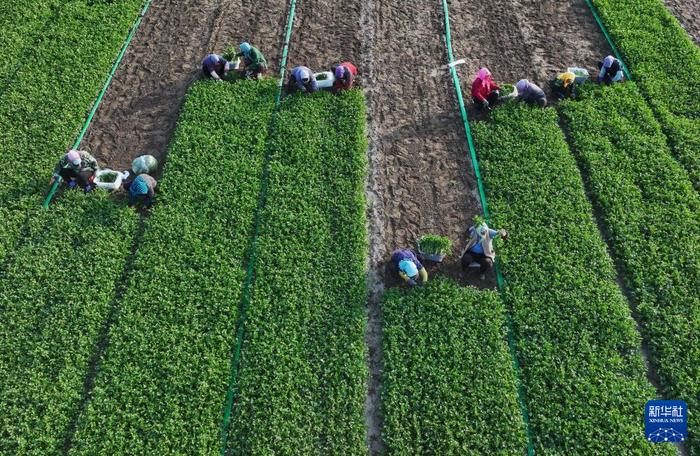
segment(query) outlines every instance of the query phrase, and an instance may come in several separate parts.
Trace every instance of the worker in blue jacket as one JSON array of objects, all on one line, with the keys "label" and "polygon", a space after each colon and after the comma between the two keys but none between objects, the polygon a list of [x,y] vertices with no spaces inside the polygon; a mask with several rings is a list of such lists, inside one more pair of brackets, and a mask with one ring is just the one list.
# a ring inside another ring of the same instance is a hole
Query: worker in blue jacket
[{"label": "worker in blue jacket", "polygon": [[391,262],[400,277],[411,287],[413,287],[418,284],[424,285],[428,280],[428,275],[426,270],[412,251],[407,249],[403,250],[398,249],[392,253]]},{"label": "worker in blue jacket", "polygon": [[297,91],[308,94],[316,92],[319,90],[317,82],[312,71],[308,67],[302,66],[297,66],[292,71],[287,86],[287,92],[291,94]]}]

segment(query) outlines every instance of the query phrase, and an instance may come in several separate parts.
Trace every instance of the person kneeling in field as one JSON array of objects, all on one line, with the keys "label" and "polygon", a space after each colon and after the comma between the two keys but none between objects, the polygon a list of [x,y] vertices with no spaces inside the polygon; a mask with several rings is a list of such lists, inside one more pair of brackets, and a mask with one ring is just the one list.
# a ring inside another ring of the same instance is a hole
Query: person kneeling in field
[{"label": "person kneeling in field", "polygon": [[221,82],[222,78],[226,76],[230,69],[230,63],[222,57],[216,54],[208,54],[202,62],[202,70],[205,77],[214,79],[216,81]]},{"label": "person kneeling in field", "polygon": [[241,70],[244,77],[251,79],[258,79],[267,71],[268,67],[266,60],[264,56],[259,49],[246,42],[244,42],[239,45],[240,51],[235,57],[243,57],[243,66]]},{"label": "person kneeling in field", "polygon": [[155,193],[155,188],[157,184],[156,180],[148,174],[140,174],[128,185],[129,197],[129,207],[134,207],[140,199],[143,201],[143,208],[149,208],[152,206]]},{"label": "person kneeling in field", "polygon": [[607,85],[611,84],[614,82],[618,82],[622,81],[624,74],[622,68],[621,62],[617,59],[610,55],[603,60],[604,61],[598,63],[598,67],[600,71],[597,79],[599,83],[603,83]]},{"label": "person kneeling in field", "polygon": [[428,282],[428,275],[426,270],[411,250],[405,249],[407,250],[397,250],[392,253],[391,261],[394,268],[402,279],[411,287],[413,287],[419,283],[423,285]]},{"label": "person kneeling in field", "polygon": [[571,72],[566,72],[558,75],[555,79],[551,81],[550,85],[554,94],[556,95],[558,99],[563,99],[568,98],[575,99],[577,95],[576,92],[576,75]]},{"label": "person kneeling in field", "polygon": [[530,82],[526,79],[521,79],[516,85],[517,93],[517,98],[522,100],[527,103],[533,105],[537,105],[544,108],[547,105],[546,94],[540,87],[535,84]]},{"label": "person kneeling in field", "polygon": [[492,269],[495,259],[495,252],[493,248],[493,240],[499,236],[505,240],[509,236],[505,230],[497,231],[489,228],[485,222],[478,225],[470,227],[468,231],[470,238],[461,259],[462,270],[466,271],[470,268],[475,267],[480,267],[480,279],[484,281],[486,272]]},{"label": "person kneeling in field", "polygon": [[92,155],[85,151],[71,150],[63,156],[59,160],[54,170],[50,185],[53,185],[56,179],[60,176],[67,184],[70,189],[79,186],[87,192],[92,191],[92,180],[96,171],[98,170],[98,164],[96,160]]},{"label": "person kneeling in field", "polygon": [[335,79],[332,90],[334,94],[342,90],[347,90],[353,87],[354,79],[357,76],[358,72],[357,68],[350,62],[342,62],[333,68]]},{"label": "person kneeling in field", "polygon": [[491,78],[491,72],[486,68],[481,68],[472,84],[471,91],[473,101],[476,107],[483,110],[490,110],[498,101],[500,94],[500,88]]},{"label": "person kneeling in field", "polygon": [[287,92],[290,94],[295,93],[297,90],[303,93],[308,94],[316,92],[319,90],[317,82],[312,71],[308,67],[302,66],[297,66],[292,71],[287,86]]}]

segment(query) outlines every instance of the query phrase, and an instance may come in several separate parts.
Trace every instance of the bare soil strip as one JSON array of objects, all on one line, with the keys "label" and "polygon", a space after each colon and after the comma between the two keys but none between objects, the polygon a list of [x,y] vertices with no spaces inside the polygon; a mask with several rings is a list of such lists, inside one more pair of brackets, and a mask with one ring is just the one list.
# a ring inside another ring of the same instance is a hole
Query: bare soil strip
[{"label": "bare soil strip", "polygon": [[102,166],[121,170],[130,168],[132,159],[143,154],[155,155],[162,167],[188,87],[201,75],[201,59],[209,52],[223,53],[228,45],[236,45],[244,38],[259,46],[266,55],[274,72],[284,31],[284,14],[287,4],[286,0],[185,0],[156,0],[152,4],[127,52],[123,61],[89,130],[82,147],[93,152]]},{"label": "bare soil strip", "polygon": [[480,67],[485,66],[490,69],[496,82],[513,83],[524,77],[548,90],[548,80],[569,67],[583,67],[592,72],[599,60],[612,53],[583,0],[574,0],[570,2],[543,2],[539,0],[493,0],[487,11],[483,11],[483,3],[475,0],[457,0],[452,2],[451,11],[455,59],[465,58],[467,64],[459,67],[464,89],[468,95],[471,83]]},{"label": "bare soil strip", "polygon": [[664,0],[667,7],[675,16],[696,44],[700,46],[700,0]]}]

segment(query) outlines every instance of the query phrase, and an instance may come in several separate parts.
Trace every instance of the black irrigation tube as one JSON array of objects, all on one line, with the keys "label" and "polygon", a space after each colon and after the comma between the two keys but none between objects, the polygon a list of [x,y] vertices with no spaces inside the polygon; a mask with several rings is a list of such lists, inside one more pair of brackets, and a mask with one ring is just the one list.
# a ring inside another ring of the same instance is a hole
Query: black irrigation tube
[{"label": "black irrigation tube", "polygon": [[[467,113],[465,106],[459,77],[456,70],[452,46],[451,31],[449,16],[449,9],[447,0],[442,0],[445,23],[445,38],[450,70],[470,151],[470,156],[478,188],[484,216],[487,222],[491,221],[484,187]],[[510,312],[506,312],[506,324],[509,350],[516,381],[518,403],[525,428],[527,443],[527,456],[534,456],[535,452],[533,443],[528,409],[525,398],[520,365],[517,355],[512,316]],[[498,286],[502,297],[505,289],[505,283],[497,261],[495,268]]]},{"label": "black irrigation tube", "polygon": [[[220,452],[221,456],[225,456],[227,453],[229,430],[233,409],[238,393],[236,389],[240,364],[242,346],[244,341],[246,316],[251,303],[251,290],[255,277],[255,268],[257,260],[257,243],[262,222],[262,212],[265,207],[267,194],[270,158],[270,149],[266,147],[260,193],[254,219],[254,230],[249,248],[248,263],[241,296],[240,311],[237,322],[236,338],[231,358],[230,369],[230,376],[223,413],[221,433],[221,447]],[[297,0],[290,0],[290,3],[282,54],[280,65],[280,73],[275,100],[275,107],[268,131],[268,138],[273,134],[275,127],[275,117],[279,111],[281,102],[282,92],[286,71],[287,60],[294,22]]]}]

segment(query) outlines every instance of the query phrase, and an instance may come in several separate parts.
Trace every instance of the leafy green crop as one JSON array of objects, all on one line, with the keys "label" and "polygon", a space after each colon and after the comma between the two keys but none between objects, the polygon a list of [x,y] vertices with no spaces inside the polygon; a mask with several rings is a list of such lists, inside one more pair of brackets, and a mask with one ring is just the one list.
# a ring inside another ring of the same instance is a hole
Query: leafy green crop
[{"label": "leafy green crop", "polygon": [[498,294],[488,291],[481,292],[469,287],[461,288],[451,281],[436,279],[424,288],[408,291],[395,288],[385,294],[382,304],[384,371],[382,396],[384,411],[384,439],[388,454],[488,455],[495,454],[523,454],[526,447],[525,430],[517,400],[515,377],[505,337],[503,305]]},{"label": "leafy green crop", "polygon": [[166,164],[157,204],[146,224],[117,320],[110,333],[110,342],[95,387],[92,400],[80,420],[70,455],[118,454],[216,454],[219,449],[222,408],[229,378],[230,355],[234,341],[241,287],[245,274],[246,252],[252,232],[255,208],[257,204],[266,138],[274,103],[275,84],[271,81],[223,84],[201,81],[190,90]]},{"label": "leafy green crop", "polygon": [[450,255],[452,252],[452,243],[449,238],[435,235],[424,235],[418,242],[418,249],[422,252],[420,253],[443,255]]},{"label": "leafy green crop", "polygon": [[61,2],[57,0],[24,0],[22,1],[5,1],[0,4],[0,48],[0,95],[4,91],[7,85],[12,79],[19,67],[23,65],[33,66],[32,53],[32,48],[40,33],[46,33],[46,28],[54,26],[50,21],[54,14],[54,8],[58,8]]},{"label": "leafy green crop", "polygon": [[[663,446],[650,446],[644,439],[642,422],[645,402],[656,394],[647,381],[640,353],[641,341],[627,303],[616,283],[613,265],[592,215],[592,208],[585,195],[580,173],[558,125],[556,111],[532,108],[518,103],[508,103],[492,113],[491,123],[474,123],[474,134],[484,175],[494,225],[508,230],[510,237],[498,250],[506,285],[504,299],[512,314],[518,354],[522,368],[524,389],[537,454],[585,455],[592,454],[674,454],[673,449]],[[598,135],[601,129],[590,129]]]},{"label": "leafy green crop", "polygon": [[0,397],[0,454],[42,455],[59,453],[72,420],[77,414],[90,361],[113,302],[116,284],[122,275],[136,226],[136,214],[124,207],[117,206],[103,194],[86,196],[81,192],[70,192],[49,211],[37,212],[29,219],[26,234],[28,241],[8,255],[0,283]]},{"label": "leafy green crop", "polygon": [[[37,47],[23,54],[28,63],[21,66],[0,96],[0,147],[6,160],[13,163],[0,170],[0,212],[10,217],[4,218],[8,223],[0,237],[0,260],[4,251],[12,250],[22,227],[9,225],[26,221],[31,204],[39,205],[41,201],[38,196],[47,189],[53,167],[58,159],[71,145],[100,87],[142,4],[142,0],[124,0],[111,4],[88,5],[82,0],[62,2],[51,20],[51,25],[37,31],[41,38]],[[26,2],[8,2],[0,6],[18,8]],[[35,194],[35,202],[28,204],[26,197]]]},{"label": "leafy green crop", "polygon": [[593,200],[600,210],[614,253],[624,271],[625,282],[638,305],[638,312],[642,320],[642,330],[648,339],[653,362],[662,384],[664,397],[688,401],[690,413],[691,446],[700,453],[699,430],[695,413],[700,407],[700,347],[697,340],[700,333],[700,199],[685,171],[674,159],[663,134],[651,111],[642,100],[634,83],[625,85],[585,92],[581,103],[564,103],[563,108],[575,150],[579,154],[589,181]]},{"label": "leafy green crop", "polygon": [[363,411],[366,392],[365,304],[366,300],[365,270],[367,246],[366,236],[364,186],[366,171],[366,148],[364,99],[360,91],[348,91],[336,97],[324,92],[310,97],[293,96],[285,100],[274,122],[270,142],[269,188],[258,241],[255,281],[246,323],[246,335],[236,389],[238,396],[231,428],[230,450],[234,454],[324,454],[365,455],[367,451]]},{"label": "leafy green crop", "polygon": [[690,175],[696,190],[700,191],[700,100],[697,87],[700,80],[700,51],[661,0],[592,0],[600,12],[606,26],[612,34],[641,90],[658,116],[669,139],[674,153]]}]

